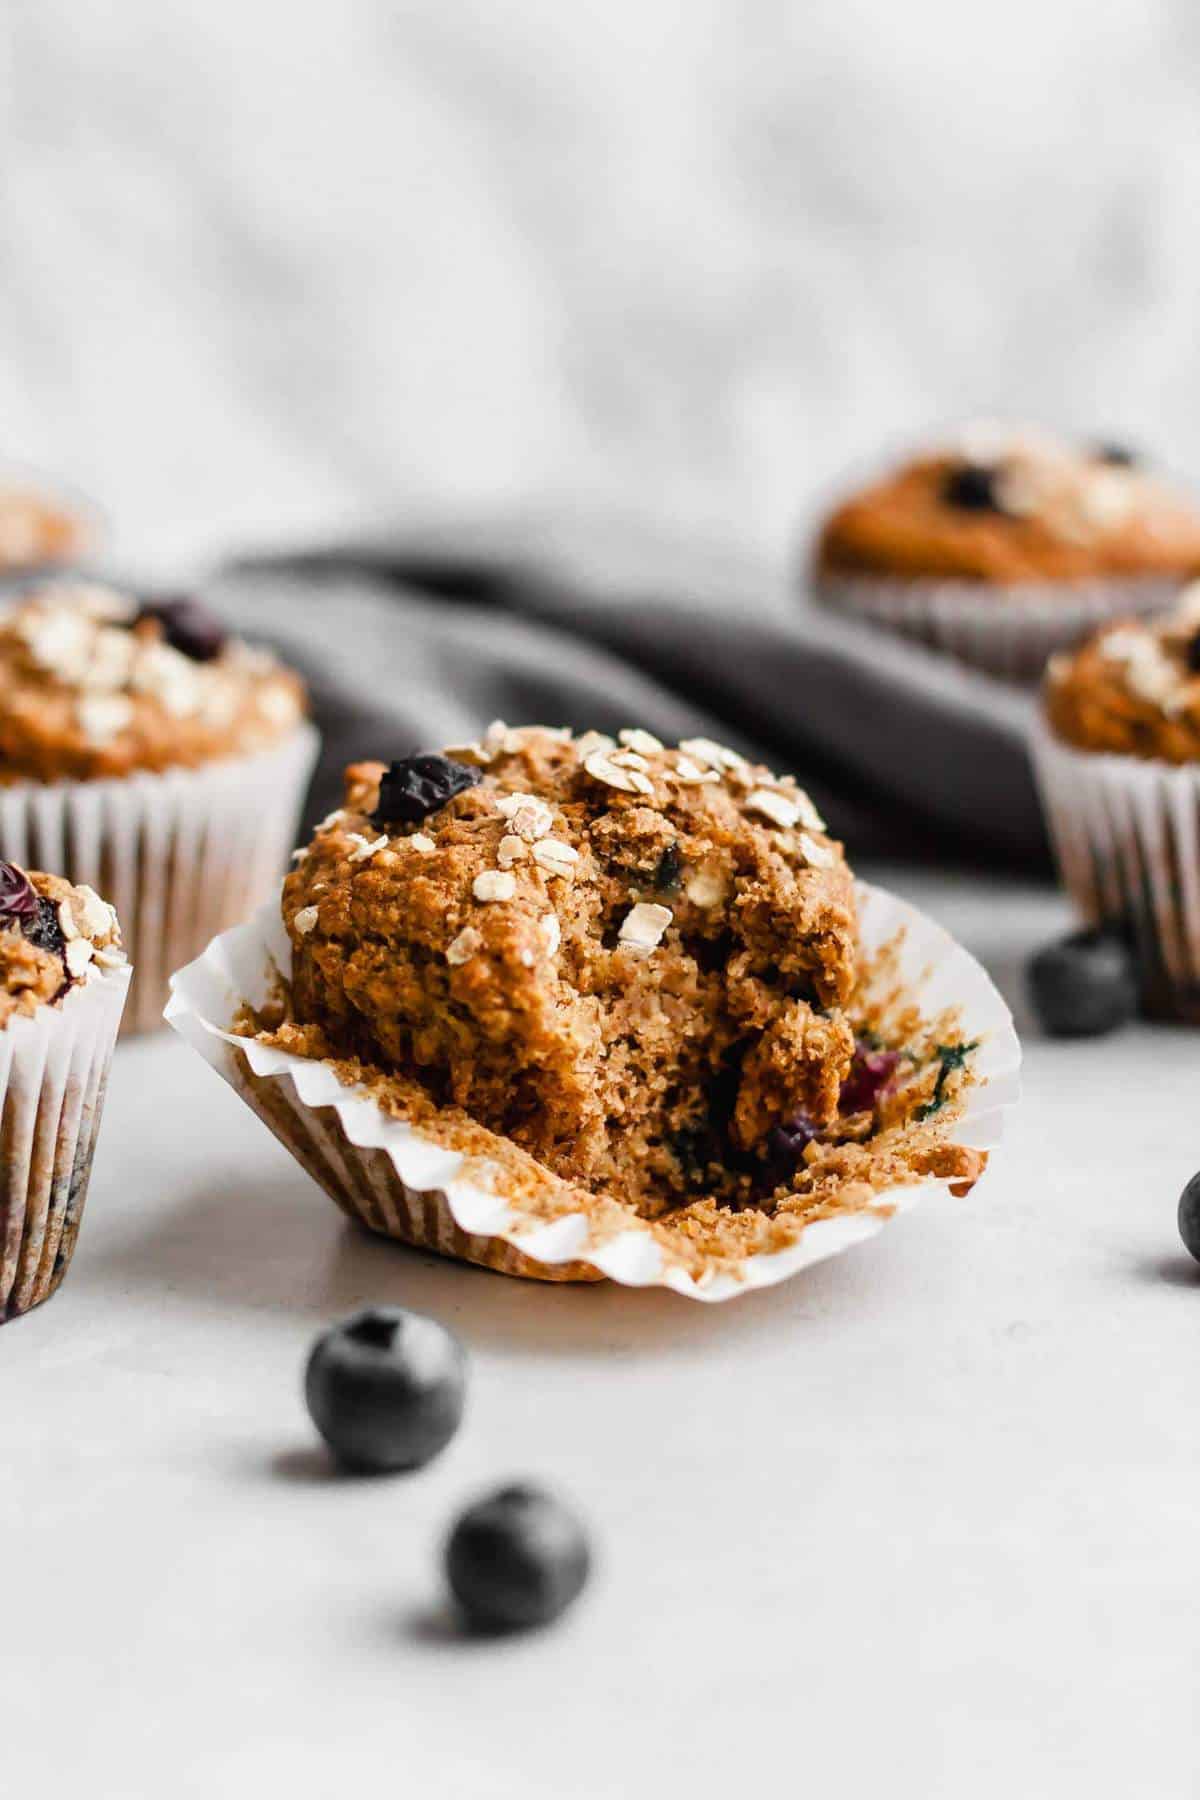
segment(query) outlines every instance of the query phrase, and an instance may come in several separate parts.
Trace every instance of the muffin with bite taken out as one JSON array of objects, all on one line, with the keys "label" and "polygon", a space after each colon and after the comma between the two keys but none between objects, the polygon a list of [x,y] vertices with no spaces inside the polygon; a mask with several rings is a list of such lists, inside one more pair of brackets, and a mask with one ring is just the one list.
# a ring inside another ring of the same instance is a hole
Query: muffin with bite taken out
[{"label": "muffin with bite taken out", "polygon": [[[236,1058],[218,1065],[339,1203],[374,1229],[512,1272],[561,1279],[595,1278],[588,1259],[543,1264],[495,1233],[460,1224],[447,1198],[387,1173],[383,1146],[411,1146],[428,1175],[474,1170],[466,1208],[485,1221],[509,1204],[533,1224],[585,1220],[589,1246],[644,1231],[656,1253],[697,1278],[796,1243],[816,1220],[868,1212],[886,1189],[938,1179],[969,1188],[986,1158],[955,1135],[980,1049],[953,1007],[927,1017],[899,977],[894,943],[862,948],[862,890],[805,790],[707,738],[668,747],[643,729],[606,735],[497,725],[476,743],[348,769],[344,806],[324,821],[283,886],[281,982],[241,1010],[228,1036]],[[217,943],[195,969],[223,970],[222,991],[251,964],[256,924]],[[357,1121],[341,1138],[324,1096],[327,1073],[353,1098]],[[180,1028],[210,1054],[212,1030],[190,1028],[188,995],[176,995]]]}]

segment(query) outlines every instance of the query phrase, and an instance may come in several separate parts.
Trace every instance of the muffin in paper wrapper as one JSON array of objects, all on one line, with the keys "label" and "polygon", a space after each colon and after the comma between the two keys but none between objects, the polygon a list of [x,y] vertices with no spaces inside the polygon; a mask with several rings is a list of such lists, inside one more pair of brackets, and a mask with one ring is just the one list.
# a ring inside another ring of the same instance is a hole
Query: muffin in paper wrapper
[{"label": "muffin in paper wrapper", "polygon": [[1200,1024],[1200,766],[1177,765],[1115,753],[1081,750],[1058,739],[1040,716],[1030,739],[1035,771],[1062,880],[1086,924],[1116,927],[1133,935],[1145,1010],[1154,1016]]},{"label": "muffin in paper wrapper", "polygon": [[[888,1219],[943,1183],[928,1177],[872,1196],[871,1205],[812,1220],[788,1246],[699,1270],[674,1262],[658,1233],[631,1211],[621,1230],[598,1231],[585,1212],[576,1209],[554,1218],[523,1216],[519,1200],[504,1192],[506,1172],[500,1165],[438,1143],[435,1121],[416,1127],[387,1114],[363,1088],[345,1085],[329,1064],[238,1036],[229,1030],[242,1004],[262,1005],[291,968],[290,944],[276,904],[214,941],[200,958],[174,976],[166,1020],[212,1064],[344,1211],[375,1232],[507,1273],[570,1281],[609,1279],[628,1286],[666,1286],[690,1298],[716,1301],[770,1285],[877,1233]],[[1008,1009],[982,968],[941,927],[884,891],[859,884],[862,940],[868,951],[898,939],[899,973],[928,1017],[955,1008],[964,1036],[979,1042],[973,1057],[974,1076],[947,1139],[985,1152],[999,1141],[1005,1111],[1018,1096],[1020,1051]]]},{"label": "muffin in paper wrapper", "polygon": [[1038,682],[1052,653],[1073,648],[1097,628],[1117,618],[1163,611],[1186,583],[1186,578],[1098,578],[1092,581],[1001,584],[962,580],[906,579],[819,570],[813,576],[813,595],[818,604],[832,611],[919,642],[993,676],[1026,686]]},{"label": "muffin in paper wrapper", "polygon": [[79,1231],[112,1056],[129,987],[131,965],[113,968],[70,990],[60,1004],[40,1006],[31,1016],[13,1016],[0,1034],[0,1322],[22,1315],[51,1296],[64,1278]]},{"label": "muffin in paper wrapper", "polygon": [[0,855],[23,866],[49,869],[106,896],[121,919],[128,953],[137,973],[122,1030],[138,1033],[159,1028],[171,971],[195,956],[213,936],[246,916],[274,890],[292,846],[319,742],[315,728],[305,722],[266,751],[157,773],[141,771],[122,778],[40,784],[26,781],[0,787]]}]

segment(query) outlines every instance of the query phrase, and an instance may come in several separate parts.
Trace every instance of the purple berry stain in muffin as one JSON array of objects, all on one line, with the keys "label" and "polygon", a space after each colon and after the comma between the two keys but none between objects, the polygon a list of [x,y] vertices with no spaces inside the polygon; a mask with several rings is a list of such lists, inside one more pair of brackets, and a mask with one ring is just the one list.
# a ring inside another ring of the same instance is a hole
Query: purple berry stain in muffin
[{"label": "purple berry stain in muffin", "polygon": [[839,1100],[839,1110],[843,1115],[872,1110],[894,1078],[900,1057],[897,1051],[876,1049],[861,1038],[856,1041],[853,1060],[848,1074],[842,1085]]}]

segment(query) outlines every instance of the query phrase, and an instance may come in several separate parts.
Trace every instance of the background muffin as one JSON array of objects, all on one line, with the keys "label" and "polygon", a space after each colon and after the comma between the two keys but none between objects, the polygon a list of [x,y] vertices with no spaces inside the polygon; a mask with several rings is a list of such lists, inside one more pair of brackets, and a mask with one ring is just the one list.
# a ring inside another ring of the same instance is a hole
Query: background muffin
[{"label": "background muffin", "polygon": [[1062,877],[1086,921],[1126,929],[1136,941],[1145,1004],[1151,1012],[1200,1021],[1200,647],[1200,589],[1187,589],[1173,612],[1151,620],[1124,620],[1101,630],[1075,653],[1055,656],[1047,673],[1043,720],[1035,736],[1035,762]]},{"label": "background muffin", "polygon": [[10,479],[0,474],[0,575],[72,563],[93,547],[94,526],[81,509],[40,489],[26,479]]},{"label": "background muffin", "polygon": [[93,889],[0,861],[0,1322],[26,1311],[51,1295],[64,1277],[73,1249],[85,1201],[107,1074],[130,976],[115,912]]},{"label": "background muffin", "polygon": [[1025,678],[1037,676],[1051,651],[1074,644],[1103,618],[1158,608],[1200,567],[1200,511],[1118,445],[1071,445],[1041,433],[969,433],[961,446],[917,456],[838,505],[820,532],[814,556],[814,590],[823,602],[947,650],[991,672]]},{"label": "background muffin", "polygon": [[189,598],[143,602],[109,588],[61,581],[22,594],[0,618],[0,850],[17,861],[49,863],[115,897],[139,968],[128,1025],[142,1030],[158,1023],[169,973],[222,925],[244,915],[269,888],[289,848],[315,749],[300,680],[268,654],[231,637],[199,603]]}]

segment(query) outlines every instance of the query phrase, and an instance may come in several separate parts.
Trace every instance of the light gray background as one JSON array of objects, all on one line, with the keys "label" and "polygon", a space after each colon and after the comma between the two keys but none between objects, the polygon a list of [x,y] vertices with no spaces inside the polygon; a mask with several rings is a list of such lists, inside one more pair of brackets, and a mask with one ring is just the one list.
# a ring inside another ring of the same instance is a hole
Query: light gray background
[{"label": "light gray background", "polygon": [[533,502],[635,517],[778,551],[797,512],[848,461],[925,421],[999,410],[1132,433],[1184,464],[1200,462],[1196,216],[1200,23],[1190,0],[908,0],[622,0],[566,5],[560,0],[306,0],[81,6],[74,0],[16,0],[4,11],[6,52],[0,152],[0,448],[74,475],[113,515],[119,550],[170,557],[305,531],[367,511],[504,510]]}]

